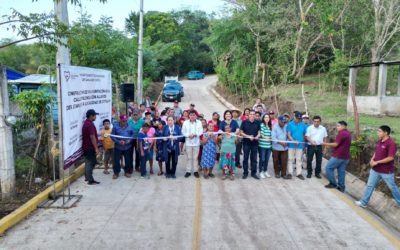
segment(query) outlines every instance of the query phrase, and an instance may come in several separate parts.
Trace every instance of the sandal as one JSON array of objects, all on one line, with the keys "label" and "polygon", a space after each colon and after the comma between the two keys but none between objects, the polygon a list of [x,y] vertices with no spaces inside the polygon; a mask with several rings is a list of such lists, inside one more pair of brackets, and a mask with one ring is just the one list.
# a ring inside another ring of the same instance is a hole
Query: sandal
[{"label": "sandal", "polygon": [[160,176],[164,175],[164,174],[161,170],[160,173],[159,171],[157,175]]},{"label": "sandal", "polygon": [[222,178],[222,180],[226,180],[227,176],[225,175],[223,175]]},{"label": "sandal", "polygon": [[104,174],[108,175],[109,174],[111,173],[107,170],[104,170],[103,173]]},{"label": "sandal", "polygon": [[233,174],[231,175],[230,176],[230,180],[232,180],[232,182],[235,178]]}]

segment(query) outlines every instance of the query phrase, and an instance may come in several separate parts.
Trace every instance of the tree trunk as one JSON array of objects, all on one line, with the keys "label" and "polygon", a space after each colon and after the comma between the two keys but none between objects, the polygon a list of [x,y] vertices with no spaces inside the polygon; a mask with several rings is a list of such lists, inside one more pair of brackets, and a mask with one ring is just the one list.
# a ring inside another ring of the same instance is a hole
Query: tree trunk
[{"label": "tree trunk", "polygon": [[254,72],[253,77],[253,84],[255,88],[256,91],[257,89],[257,92],[260,92],[258,87],[257,85],[259,72],[259,68],[261,63],[261,59],[260,44],[260,40],[259,35],[260,34],[256,35],[256,63]]},{"label": "tree trunk", "polygon": [[261,64],[262,70],[262,83],[261,81],[262,85],[263,93],[265,93],[266,89],[266,81],[265,83],[266,77],[266,69],[267,65],[264,63]]},{"label": "tree trunk", "polygon": [[[368,92],[369,94],[374,95],[376,94],[376,88],[378,72],[378,66],[372,66],[370,71],[368,87]],[[375,62],[379,61],[379,59],[378,52],[376,48],[371,48],[371,62]]]}]

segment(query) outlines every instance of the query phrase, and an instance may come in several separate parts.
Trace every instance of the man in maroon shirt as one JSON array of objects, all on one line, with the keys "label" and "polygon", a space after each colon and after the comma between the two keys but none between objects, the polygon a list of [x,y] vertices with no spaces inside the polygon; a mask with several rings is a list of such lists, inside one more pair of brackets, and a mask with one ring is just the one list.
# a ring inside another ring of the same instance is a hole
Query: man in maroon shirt
[{"label": "man in maroon shirt", "polygon": [[375,188],[381,179],[383,179],[391,191],[394,199],[399,207],[400,205],[400,193],[399,189],[396,184],[395,180],[394,171],[394,159],[396,154],[397,148],[395,141],[390,137],[391,130],[389,126],[383,125],[378,130],[378,134],[379,140],[376,145],[375,152],[370,161],[371,170],[369,176],[367,185],[363,196],[360,200],[355,202],[358,206],[362,207],[366,207]]},{"label": "man in maroon shirt", "polygon": [[[336,188],[343,193],[345,190],[345,182],[346,168],[349,162],[350,158],[350,150],[351,142],[352,138],[350,133],[347,129],[347,123],[344,121],[339,121],[336,126],[338,133],[336,137],[335,142],[331,143],[322,143],[323,146],[329,146],[334,148],[333,151],[332,156],[328,162],[326,169],[326,174],[329,184],[324,187],[328,188]],[[337,183],[334,174],[334,170],[337,169],[338,175],[338,181]]]},{"label": "man in maroon shirt", "polygon": [[82,129],[82,147],[85,159],[85,179],[89,185],[99,184],[100,182],[95,181],[93,177],[93,170],[95,166],[96,162],[96,155],[99,154],[98,143],[98,137],[96,128],[93,123],[96,119],[96,115],[99,115],[93,109],[89,109],[86,113],[86,118],[87,118],[84,122]]}]

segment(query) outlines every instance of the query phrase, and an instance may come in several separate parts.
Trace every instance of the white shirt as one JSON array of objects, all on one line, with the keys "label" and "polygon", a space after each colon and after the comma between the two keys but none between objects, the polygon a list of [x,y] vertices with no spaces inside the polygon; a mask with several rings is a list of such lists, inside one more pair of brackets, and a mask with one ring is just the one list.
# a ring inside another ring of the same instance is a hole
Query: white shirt
[{"label": "white shirt", "polygon": [[[185,144],[187,146],[200,146],[200,136],[203,132],[203,130],[201,122],[199,120],[195,120],[194,122],[189,121],[191,120],[187,120],[183,123],[182,128],[182,134],[186,137]],[[196,137],[192,139],[189,139],[189,136],[193,134],[197,136]]]},{"label": "white shirt", "polygon": [[313,125],[312,125],[307,128],[306,135],[307,139],[311,142],[311,141],[315,142],[316,145],[321,145],[326,137],[328,136],[327,133],[326,128],[321,125],[317,128]]}]

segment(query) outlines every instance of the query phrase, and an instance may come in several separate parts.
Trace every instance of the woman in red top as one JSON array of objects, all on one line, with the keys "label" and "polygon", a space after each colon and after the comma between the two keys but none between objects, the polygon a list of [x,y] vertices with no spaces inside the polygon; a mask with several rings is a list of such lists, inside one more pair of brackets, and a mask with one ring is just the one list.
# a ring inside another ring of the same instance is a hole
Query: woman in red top
[{"label": "woman in red top", "polygon": [[[181,118],[177,122],[182,129],[182,127],[183,123],[187,120],[189,119],[189,114],[187,110],[186,110],[184,111],[183,112]],[[185,143],[185,138],[183,138],[182,142],[180,144],[180,149],[181,155],[184,155],[184,152],[183,147]]]},{"label": "woman in red top", "polygon": [[243,114],[240,118],[240,120],[244,121],[248,119],[250,113],[250,109],[249,108],[245,108],[243,112]]}]

